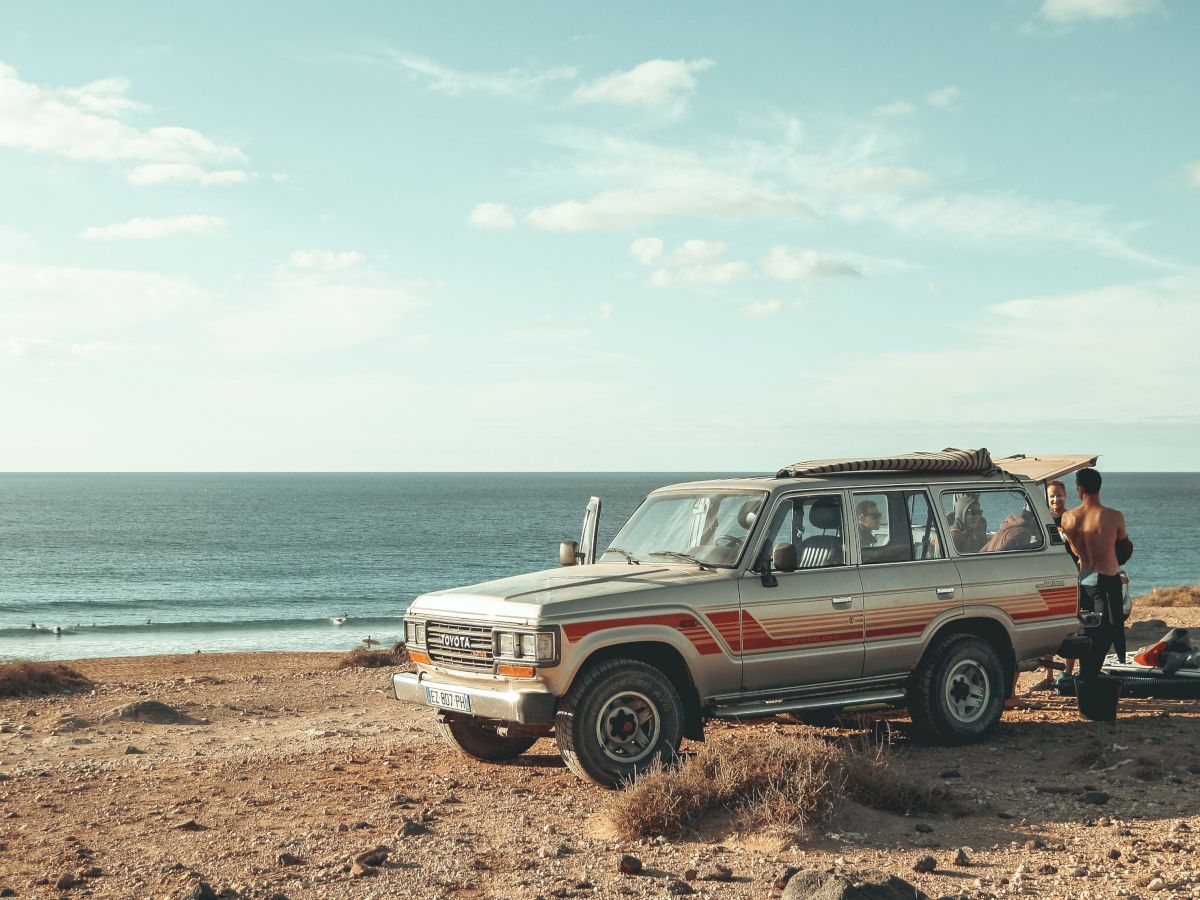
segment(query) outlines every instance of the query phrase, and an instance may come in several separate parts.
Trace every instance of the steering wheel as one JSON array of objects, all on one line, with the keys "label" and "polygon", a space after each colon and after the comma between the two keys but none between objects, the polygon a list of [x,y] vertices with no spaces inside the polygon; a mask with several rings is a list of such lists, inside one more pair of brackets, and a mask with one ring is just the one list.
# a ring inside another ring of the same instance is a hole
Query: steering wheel
[{"label": "steering wheel", "polygon": [[726,534],[719,537],[714,542],[717,547],[721,548],[737,550],[744,544],[744,538],[740,538],[735,536]]}]

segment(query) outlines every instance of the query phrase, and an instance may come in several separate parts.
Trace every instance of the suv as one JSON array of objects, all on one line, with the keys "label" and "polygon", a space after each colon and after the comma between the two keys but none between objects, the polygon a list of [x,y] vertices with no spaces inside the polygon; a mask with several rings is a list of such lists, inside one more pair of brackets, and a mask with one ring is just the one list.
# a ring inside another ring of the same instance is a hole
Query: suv
[{"label": "suv", "polygon": [[1012,457],[996,462],[983,450],[801,463],[769,476],[732,478],[671,485],[649,493],[604,552],[594,552],[600,500],[589,502],[582,540],[561,545],[563,567],[422,595],[406,611],[404,639],[417,671],[392,676],[396,699],[437,708],[440,731],[449,743],[474,759],[513,759],[551,732],[571,770],[602,785],[619,785],[655,761],[672,759],[683,737],[702,741],[705,719],[742,719],[787,713],[799,718],[867,707],[908,707],[916,730],[935,743],[962,743],[982,739],[997,725],[1020,661],[1053,654],[1078,627],[1075,570],[1046,504],[1042,482],[1094,462],[1094,457]]}]

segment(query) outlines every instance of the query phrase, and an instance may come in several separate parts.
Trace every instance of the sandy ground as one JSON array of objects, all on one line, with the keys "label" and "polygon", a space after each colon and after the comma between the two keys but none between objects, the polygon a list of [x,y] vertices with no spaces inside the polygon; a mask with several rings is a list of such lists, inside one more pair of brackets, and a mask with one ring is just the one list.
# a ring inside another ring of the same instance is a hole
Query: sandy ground
[{"label": "sandy ground", "polygon": [[[1041,673],[1021,676],[1022,708],[1007,711],[995,737],[965,749],[913,744],[903,712],[887,715],[898,763],[912,777],[947,785],[976,811],[962,818],[909,818],[849,807],[828,831],[803,838],[734,832],[710,822],[688,838],[627,843],[614,839],[604,812],[608,791],[581,782],[565,769],[550,738],[510,765],[482,764],[458,756],[439,740],[432,712],[399,704],[387,692],[388,669],[335,671],[338,654],[304,654],[220,654],[79,661],[71,664],[99,683],[92,692],[45,699],[0,701],[0,896],[185,897],[217,896],[311,898],[664,897],[677,893],[688,868],[702,876],[719,864],[732,870],[732,880],[688,882],[698,896],[737,898],[780,896],[772,884],[786,869],[880,869],[901,875],[932,896],[1200,897],[1200,791],[1200,701],[1123,700],[1121,719],[1111,725],[1081,722],[1070,700],[1028,690]],[[163,701],[196,720],[189,725],[101,722],[102,715],[123,704],[144,699]],[[768,720],[746,725],[710,723],[709,734],[732,749],[769,731],[807,727]],[[1200,626],[1200,610],[1137,609],[1133,619],[1161,618],[1175,625]],[[390,849],[386,862],[363,873],[351,871],[355,855],[381,845]],[[617,862],[627,852],[644,861],[643,875],[622,875]],[[924,853],[936,858],[936,872],[917,874],[912,865]],[[970,862],[954,862],[961,847]]]}]

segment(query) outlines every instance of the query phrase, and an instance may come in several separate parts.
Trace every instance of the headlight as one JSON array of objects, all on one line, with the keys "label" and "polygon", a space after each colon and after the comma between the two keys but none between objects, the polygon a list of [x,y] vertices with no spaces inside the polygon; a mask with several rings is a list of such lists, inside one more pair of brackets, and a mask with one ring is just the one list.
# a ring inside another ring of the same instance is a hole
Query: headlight
[{"label": "headlight", "polygon": [[405,621],[405,639],[407,644],[425,644],[425,622]]},{"label": "headlight", "polygon": [[536,641],[536,635],[532,634],[520,634],[520,656],[524,658],[535,659],[537,654]]},{"label": "headlight", "polygon": [[497,632],[497,655],[501,658],[537,661],[549,661],[556,659],[556,646],[553,632]]}]

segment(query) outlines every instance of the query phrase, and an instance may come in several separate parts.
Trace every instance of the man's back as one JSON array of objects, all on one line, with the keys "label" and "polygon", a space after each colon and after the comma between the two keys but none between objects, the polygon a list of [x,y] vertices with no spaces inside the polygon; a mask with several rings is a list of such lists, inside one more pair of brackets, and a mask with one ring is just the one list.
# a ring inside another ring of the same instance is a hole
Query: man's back
[{"label": "man's back", "polygon": [[1082,506],[1064,512],[1062,520],[1063,532],[1078,557],[1081,571],[1095,571],[1105,575],[1118,575],[1119,569],[1115,547],[1117,540],[1127,537],[1124,517],[1119,511],[1101,506],[1098,501],[1086,497]]}]

